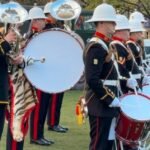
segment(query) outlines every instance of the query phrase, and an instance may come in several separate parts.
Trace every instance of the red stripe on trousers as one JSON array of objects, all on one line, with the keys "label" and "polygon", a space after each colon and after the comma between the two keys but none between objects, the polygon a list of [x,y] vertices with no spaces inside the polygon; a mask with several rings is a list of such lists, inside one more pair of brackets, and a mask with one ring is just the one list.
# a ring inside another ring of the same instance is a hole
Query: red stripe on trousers
[{"label": "red stripe on trousers", "polygon": [[12,139],[12,150],[17,150],[17,142]]},{"label": "red stripe on trousers", "polygon": [[96,146],[98,141],[99,131],[99,118],[97,118],[96,121],[96,130],[95,141],[93,150],[96,150]]},{"label": "red stripe on trousers", "polygon": [[51,112],[50,113],[51,117],[49,118],[51,118],[50,123],[51,126],[54,126],[55,124],[56,119],[55,121],[56,108],[57,98],[57,94],[53,94],[52,99],[51,108]]},{"label": "red stripe on trousers", "polygon": [[36,104],[34,112],[33,121],[33,139],[36,140],[37,140],[38,130],[38,126],[39,116],[39,112],[41,97],[41,91],[39,90],[37,90],[37,96],[39,103]]}]

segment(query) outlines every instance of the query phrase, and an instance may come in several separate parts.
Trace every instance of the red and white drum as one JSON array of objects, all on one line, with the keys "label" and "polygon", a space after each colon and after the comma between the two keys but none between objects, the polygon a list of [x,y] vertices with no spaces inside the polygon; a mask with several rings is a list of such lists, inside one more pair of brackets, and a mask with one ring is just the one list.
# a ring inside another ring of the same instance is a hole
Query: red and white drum
[{"label": "red and white drum", "polygon": [[128,144],[135,143],[139,143],[137,142],[141,141],[145,140],[147,134],[148,134],[150,118],[150,112],[149,114],[150,106],[150,99],[147,97],[141,94],[136,95],[132,93],[131,94],[125,95],[125,96],[121,98],[121,112],[118,118],[118,120],[116,128],[116,135],[118,139]]}]

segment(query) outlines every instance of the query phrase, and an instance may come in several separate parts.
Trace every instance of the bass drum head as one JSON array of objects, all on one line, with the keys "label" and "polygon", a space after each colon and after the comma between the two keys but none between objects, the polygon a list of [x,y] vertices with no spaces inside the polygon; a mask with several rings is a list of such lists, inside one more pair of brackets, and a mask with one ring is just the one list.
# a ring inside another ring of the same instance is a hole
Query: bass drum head
[{"label": "bass drum head", "polygon": [[68,32],[61,29],[50,29],[52,30],[45,31],[40,33],[36,36],[30,40],[30,41],[25,48],[24,53],[25,57],[29,56],[36,59],[45,58],[45,62],[44,63],[38,62],[36,62],[32,65],[26,67],[24,71],[26,75],[26,76],[31,83],[32,85],[41,90],[48,93],[57,93],[65,91],[73,87],[78,81],[83,73],[84,69],[83,58],[82,59],[83,53],[83,51],[81,46],[79,42],[72,36]]},{"label": "bass drum head", "polygon": [[128,117],[135,120],[140,121],[150,121],[150,112],[149,114],[150,106],[150,99],[146,98],[145,96],[141,95],[129,94],[131,95],[128,95],[124,96],[121,100],[121,110],[123,113],[124,114]]}]

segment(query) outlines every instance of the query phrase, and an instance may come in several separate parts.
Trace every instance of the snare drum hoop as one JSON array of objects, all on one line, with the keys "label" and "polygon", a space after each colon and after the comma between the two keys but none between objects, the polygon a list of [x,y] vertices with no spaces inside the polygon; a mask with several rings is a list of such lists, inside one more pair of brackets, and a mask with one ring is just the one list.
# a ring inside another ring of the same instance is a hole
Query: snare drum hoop
[{"label": "snare drum hoop", "polygon": [[127,144],[138,144],[139,142],[139,140],[135,141],[131,140],[128,140],[122,137],[118,134],[117,133],[116,131],[115,133],[118,139],[126,143]]},{"label": "snare drum hoop", "polygon": [[[31,38],[29,39],[23,49],[23,51],[24,53],[26,48],[30,42],[31,41],[35,38],[42,33],[44,33],[48,31],[60,31],[65,33],[71,36],[77,41],[81,48],[82,50],[83,48],[83,47],[80,41],[79,42],[79,38],[78,40],[74,35],[69,34],[71,33],[67,31],[59,28],[50,28],[52,29],[47,29],[43,31],[41,31],[36,34]],[[75,84],[69,87],[64,90],[58,92],[54,92],[44,91],[44,92],[53,94],[65,92],[69,90],[74,87],[74,86],[78,81],[79,83],[79,81],[81,77],[80,77]],[[24,73],[27,79],[32,85],[33,86],[37,89],[41,90],[42,91],[44,90],[42,89],[39,87],[38,87],[29,80],[29,78],[25,72]],[[82,76],[84,72],[84,68],[83,71],[81,75]]]},{"label": "snare drum hoop", "polygon": [[[150,119],[148,120],[144,120],[140,121],[142,120],[137,120],[132,118],[124,113],[122,110],[123,109],[120,109],[122,114],[126,117],[130,119],[131,121],[143,123],[145,122],[149,122],[150,120]],[[122,98],[126,97],[124,96],[135,95],[135,93],[133,91],[132,93],[128,93],[120,97],[120,100],[122,100]],[[147,96],[141,93],[138,93],[138,95],[142,96],[150,100],[150,97]]]},{"label": "snare drum hoop", "polygon": [[[145,93],[141,92],[141,94],[145,95],[145,96],[149,98],[147,99],[150,99],[150,95],[146,95]],[[149,84],[144,84],[142,87],[150,86]]]}]

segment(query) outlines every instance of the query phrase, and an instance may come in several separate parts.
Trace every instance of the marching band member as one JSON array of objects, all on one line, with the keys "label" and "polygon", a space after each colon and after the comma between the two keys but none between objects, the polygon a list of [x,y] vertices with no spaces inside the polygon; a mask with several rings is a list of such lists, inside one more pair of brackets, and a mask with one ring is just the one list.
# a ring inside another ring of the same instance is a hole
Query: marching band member
[{"label": "marching band member", "polygon": [[[143,30],[142,23],[140,21],[136,20],[129,20],[130,28],[130,40],[128,40],[126,44],[127,44],[127,48],[128,46],[129,48],[132,52],[133,55],[136,62],[143,74],[143,75],[145,74],[144,69],[142,64],[143,58],[142,60],[143,55],[143,51],[139,44],[138,45],[137,41],[143,39],[143,34],[144,28]],[[143,80],[142,81],[141,83],[144,84],[149,84],[150,82],[150,78],[146,76],[144,76],[144,78],[140,76],[136,78]],[[142,86],[141,84],[140,87]]]},{"label": "marching band member", "polygon": [[[64,92],[60,93],[54,94],[49,94],[50,104],[49,102],[48,114],[47,118],[48,130],[55,131],[60,133],[64,133],[68,131],[68,128],[64,127],[63,128],[60,124],[59,126],[60,120],[61,110],[64,94]],[[46,4],[44,8],[44,12],[47,18],[47,22],[45,27],[45,31],[47,29],[55,28],[55,27],[59,28],[63,28],[63,24],[62,26],[60,21],[59,23],[55,18],[52,17],[50,13],[52,2],[50,2]],[[51,100],[50,98],[51,96]]]},{"label": "marching band member", "polygon": [[[131,89],[134,90],[137,86],[138,84],[136,80],[131,78],[130,75],[130,71],[134,76],[137,74],[141,74],[141,72],[138,67],[136,63],[135,63],[133,58],[132,53],[129,49],[127,49],[126,45],[126,41],[129,39],[130,29],[129,23],[127,17],[123,15],[118,14],[117,16],[117,20],[116,31],[113,37],[113,42],[112,40],[111,45],[115,47],[116,51],[116,60],[118,64],[120,74],[122,79],[121,80],[121,89],[123,93],[124,94],[128,93]],[[130,146],[125,145],[127,143],[124,143],[124,148],[126,150],[132,149],[130,148],[134,145],[128,145]],[[134,150],[135,150],[136,147],[134,147]]]},{"label": "marching band member", "polygon": [[[31,116],[31,120],[30,133],[31,143],[42,145],[44,145],[48,146],[54,143],[52,140],[48,140],[44,138],[44,124],[46,117],[48,107],[49,103],[49,97],[45,94],[41,90],[37,89],[37,93],[38,101],[39,101],[32,113]],[[29,11],[29,17],[32,21],[32,33],[34,33],[30,36],[33,36],[44,29],[45,25],[45,20],[46,18],[44,14],[42,9],[36,6]]]},{"label": "marching band member", "polygon": [[[0,36],[0,138],[1,140],[4,124],[5,116],[5,112],[7,104],[9,104],[9,80],[8,67],[9,61],[8,53],[9,55],[11,51],[11,47],[10,44],[14,42],[16,42],[16,34],[11,30],[10,29],[4,37],[2,32]],[[23,59],[23,58],[20,53],[20,55],[17,56],[12,60],[11,61],[14,65],[22,63]],[[1,31],[3,31],[3,24],[1,27]]]},{"label": "marching band member", "polygon": [[[8,125],[7,138],[7,142],[6,149],[9,150],[22,150],[24,146],[24,140],[28,130],[28,121],[31,113],[37,102],[37,99],[35,91],[32,86],[29,82],[24,74],[24,67],[25,67],[30,64],[28,59],[26,58],[24,58],[24,62],[20,65],[13,67],[15,66],[10,66],[10,108],[8,118]],[[19,41],[17,36],[17,40],[15,44],[13,43],[11,48],[13,49],[15,53],[23,53],[19,46],[20,44],[20,39]]]},{"label": "marching band member", "polygon": [[[143,27],[145,22],[146,23],[147,22],[144,17],[144,16],[140,11],[139,13],[136,9],[134,12],[130,14],[129,20],[132,21],[132,20],[135,21],[133,20],[140,22],[141,22],[141,23]],[[144,42],[143,38],[139,38],[136,42],[137,43],[137,47],[138,45],[141,49],[142,56],[141,57],[142,59],[146,59],[145,53],[144,50]]]},{"label": "marching band member", "polygon": [[[127,79],[130,78],[129,72],[131,72],[133,75],[133,77],[140,75],[141,78],[141,72],[138,67],[134,60],[131,50],[126,48],[126,42],[129,38],[130,29],[128,20],[126,16],[117,14],[117,20],[116,31],[113,37],[113,41],[111,43],[112,46],[115,47],[116,51],[115,56],[117,57],[115,57],[119,67],[119,71],[121,76],[122,81],[121,84],[123,94],[124,94],[128,93],[129,89],[127,88],[126,90],[126,87],[129,87],[129,88],[134,89],[137,85],[137,84],[136,80],[128,80]],[[127,82],[127,86],[126,85],[126,80],[127,80]]]},{"label": "marching band member", "polygon": [[110,5],[103,3],[95,8],[92,18],[88,22],[94,22],[96,27],[95,36],[91,40],[84,52],[85,74],[87,89],[86,97],[89,117],[90,131],[90,137],[91,139],[89,149],[92,150],[111,150],[113,145],[114,139],[110,133],[110,129],[111,125],[114,121],[114,117],[118,116],[118,107],[120,107],[120,103],[117,97],[118,95],[118,76],[116,68],[112,59],[112,55],[113,49],[109,50],[108,48],[110,41],[111,36],[114,34],[116,22],[116,13],[114,8]]},{"label": "marching band member", "polygon": [[136,20],[131,20],[129,21],[130,25],[130,38],[127,42],[127,44],[131,50],[133,54],[138,65],[138,66],[142,66],[142,59],[143,53],[141,52],[143,52],[141,48],[137,43],[138,40],[143,39],[143,32],[144,30],[142,26],[141,22],[140,22]]}]

